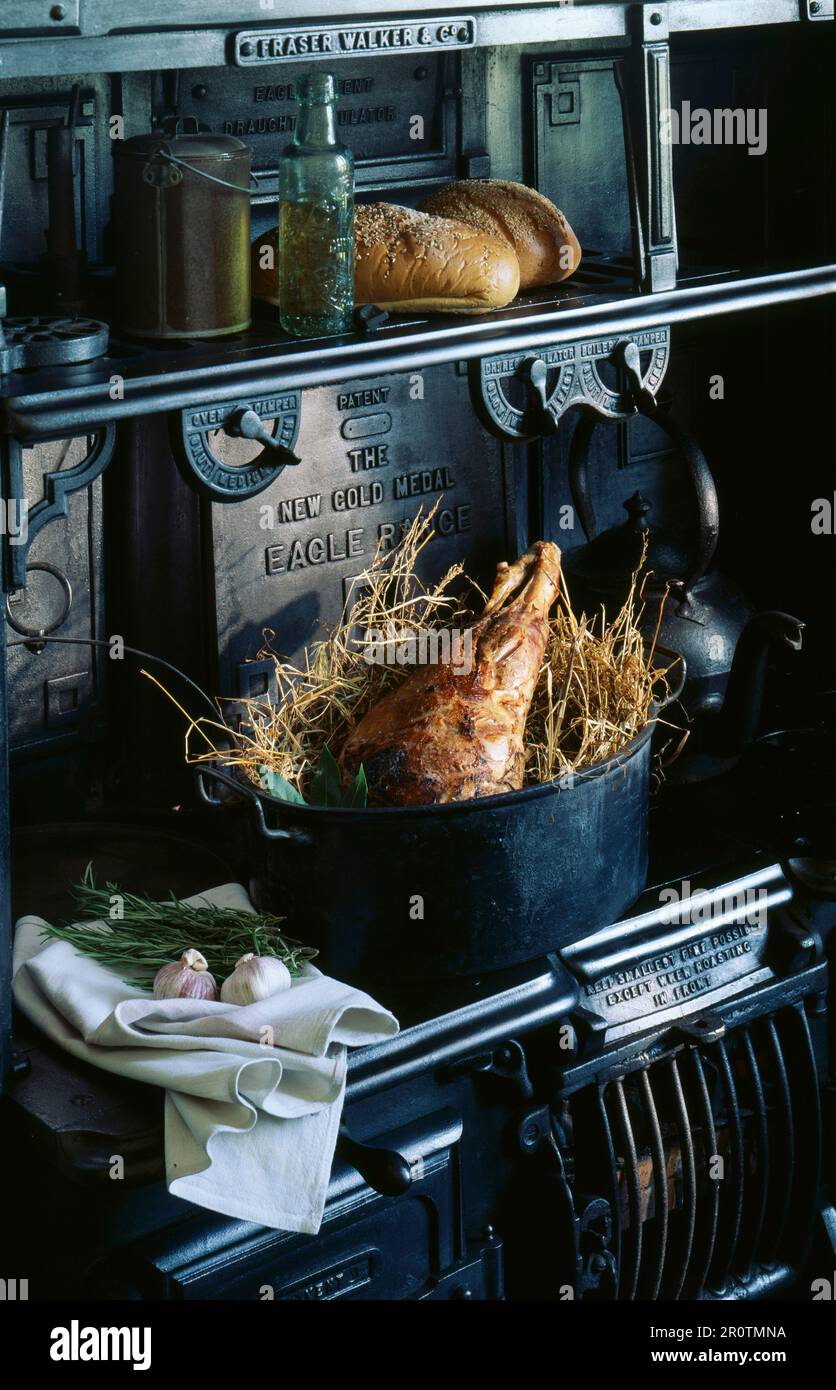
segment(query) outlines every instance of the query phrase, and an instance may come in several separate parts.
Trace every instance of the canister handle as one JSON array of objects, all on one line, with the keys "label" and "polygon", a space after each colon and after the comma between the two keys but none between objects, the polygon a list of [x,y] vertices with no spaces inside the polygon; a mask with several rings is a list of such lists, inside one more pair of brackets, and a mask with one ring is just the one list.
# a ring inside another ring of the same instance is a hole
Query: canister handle
[{"label": "canister handle", "polygon": [[[209,181],[236,192],[244,193],[249,197],[250,193],[260,191],[260,185],[254,172],[250,169],[248,186],[244,187],[210,174],[175,155],[169,150],[162,146],[154,152],[153,158],[144,166],[143,175],[145,182],[156,185],[159,180],[154,170],[153,159],[161,159],[171,166],[171,182],[180,183],[183,169]],[[163,122],[163,133],[173,138],[183,135],[196,135],[201,134],[199,120],[195,116],[177,117],[169,116]]]},{"label": "canister handle", "polygon": [[[260,186],[254,173],[250,170],[250,182],[248,186],[235,184],[211,174],[193,165],[164,149],[160,148],[156,153],[155,157],[161,159],[178,171],[185,170],[222,187],[245,195],[249,198],[251,192],[260,192]],[[154,182],[153,176],[145,181]],[[148,165],[147,170],[152,166]]]}]

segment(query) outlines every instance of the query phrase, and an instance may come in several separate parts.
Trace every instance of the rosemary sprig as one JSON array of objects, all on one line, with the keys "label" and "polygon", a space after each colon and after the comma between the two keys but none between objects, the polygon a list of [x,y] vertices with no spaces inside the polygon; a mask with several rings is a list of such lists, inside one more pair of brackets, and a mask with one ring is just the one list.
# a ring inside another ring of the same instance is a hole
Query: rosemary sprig
[{"label": "rosemary sprig", "polygon": [[131,971],[131,984],[149,985],[160,966],[178,959],[184,949],[199,947],[219,984],[232,972],[238,959],[247,952],[280,958],[294,975],[300,973],[305,961],[317,955],[317,951],[283,934],[279,928],[284,919],[270,914],[251,913],[210,905],[192,906],[172,897],[161,903],[145,895],[130,894],[111,881],[100,887],[95,880],[92,867],[89,863],[81,881],[72,890],[82,921],[43,925],[44,935],[67,942],[80,952],[114,969]]}]

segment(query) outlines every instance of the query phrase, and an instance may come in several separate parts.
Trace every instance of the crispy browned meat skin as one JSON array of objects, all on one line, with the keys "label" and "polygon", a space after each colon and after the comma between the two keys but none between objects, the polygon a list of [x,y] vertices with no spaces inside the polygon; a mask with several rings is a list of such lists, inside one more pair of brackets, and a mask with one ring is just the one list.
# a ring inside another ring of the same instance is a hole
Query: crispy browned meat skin
[{"label": "crispy browned meat skin", "polygon": [[521,788],[524,775],[524,730],[547,640],[548,615],[559,589],[560,551],[551,542],[539,542],[514,565],[499,565],[493,592],[472,634],[472,669],[466,674],[451,663],[419,666],[365,715],[347,739],[340,757],[344,780],[350,784],[362,763],[369,784],[369,805],[421,805],[475,798]]}]

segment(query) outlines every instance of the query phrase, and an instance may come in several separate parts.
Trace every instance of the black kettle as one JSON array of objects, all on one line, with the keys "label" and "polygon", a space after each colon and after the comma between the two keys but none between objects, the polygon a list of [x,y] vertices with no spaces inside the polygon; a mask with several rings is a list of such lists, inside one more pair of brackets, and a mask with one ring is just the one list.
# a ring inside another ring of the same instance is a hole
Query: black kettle
[{"label": "black kettle", "polygon": [[564,554],[564,566],[573,607],[590,615],[602,607],[612,619],[627,599],[633,575],[641,565],[645,548],[642,631],[684,658],[687,675],[680,701],[680,722],[692,728],[680,776],[694,779],[721,771],[732,764],[757,733],[769,655],[774,643],[800,650],[803,622],[780,612],[758,613],[735,582],[711,567],[719,532],[719,507],[711,470],[697,441],[666,411],[660,410],[651,417],[669,436],[686,460],[700,515],[696,550],[691,554],[648,519],[652,504],[636,492],[624,504],[628,520],[597,535],[588,484],[588,452],[593,431],[600,421],[584,415],[575,429],[570,450],[569,479],[574,508],[589,543]]}]

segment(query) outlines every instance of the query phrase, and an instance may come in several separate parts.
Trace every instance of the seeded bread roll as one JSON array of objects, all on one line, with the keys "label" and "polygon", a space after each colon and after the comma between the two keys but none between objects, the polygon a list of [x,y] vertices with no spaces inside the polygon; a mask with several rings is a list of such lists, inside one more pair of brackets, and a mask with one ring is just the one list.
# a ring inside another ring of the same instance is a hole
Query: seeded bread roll
[{"label": "seeded bread roll", "polygon": [[519,183],[501,180],[469,180],[454,183],[428,196],[420,205],[425,212],[465,223],[484,234],[505,239],[513,246],[520,264],[520,287],[524,289],[557,283],[574,273],[581,261],[581,248],[563,213],[544,195]]},{"label": "seeded bread roll", "polygon": [[[506,239],[488,235],[446,217],[436,217],[393,204],[377,203],[355,207],[355,295],[357,304],[372,303],[394,312],[417,312],[478,313],[505,306],[519,289],[519,266],[515,252]],[[254,296],[278,305],[277,230],[270,230],[255,242],[252,249],[252,283]]]}]

